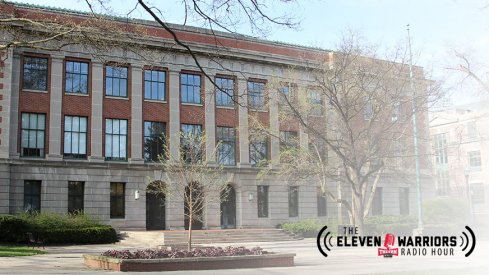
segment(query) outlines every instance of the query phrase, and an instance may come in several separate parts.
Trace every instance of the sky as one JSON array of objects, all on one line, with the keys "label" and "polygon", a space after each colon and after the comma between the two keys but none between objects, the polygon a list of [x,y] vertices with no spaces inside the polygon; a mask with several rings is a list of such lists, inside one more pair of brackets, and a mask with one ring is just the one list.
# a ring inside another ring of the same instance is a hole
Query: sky
[{"label": "sky", "polygon": [[[273,26],[265,39],[321,48],[335,50],[342,34],[349,30],[359,33],[367,41],[385,48],[395,47],[407,41],[406,25],[409,24],[415,65],[423,66],[433,79],[445,81],[444,88],[454,93],[451,100],[457,106],[480,100],[485,95],[474,86],[467,85],[463,87],[457,85],[460,79],[454,76],[453,71],[446,68],[455,66],[454,51],[466,53],[478,61],[478,65],[489,64],[489,22],[489,0],[298,0],[292,4],[276,4],[269,9],[273,14],[291,14],[300,24],[298,29],[287,29]],[[146,1],[160,8],[166,21],[179,24],[183,22],[182,0]],[[16,0],[20,2],[86,11],[88,7],[84,0]],[[109,0],[108,4],[116,14],[125,14],[134,7],[137,0]],[[140,9],[132,13],[133,17],[149,19],[149,16]],[[244,34],[251,34],[244,24],[238,31]],[[190,24],[199,26],[199,22],[190,22]]]}]

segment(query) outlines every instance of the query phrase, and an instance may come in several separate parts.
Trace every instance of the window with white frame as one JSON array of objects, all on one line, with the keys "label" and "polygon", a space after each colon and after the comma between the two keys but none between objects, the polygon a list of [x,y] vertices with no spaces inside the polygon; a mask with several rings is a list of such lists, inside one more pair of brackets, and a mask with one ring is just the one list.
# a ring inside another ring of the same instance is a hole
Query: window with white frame
[{"label": "window with white frame", "polygon": [[48,91],[48,58],[23,56],[23,76],[22,87],[23,89],[44,91]]},{"label": "window with white frame", "polygon": [[181,127],[181,153],[184,161],[188,163],[196,163],[202,161],[204,156],[204,149],[202,143],[203,142],[202,137],[203,133],[202,132],[202,125],[194,124],[182,124]]},{"label": "window with white frame", "polygon": [[469,163],[470,168],[473,168],[480,169],[481,165],[481,155],[480,151],[471,151],[467,153],[469,154],[468,155]]},{"label": "window with white frame", "polygon": [[217,127],[216,132],[217,132],[216,137],[216,141],[218,142],[217,159],[218,163],[223,165],[227,165],[231,166],[236,165],[236,132],[234,128],[230,127]]},{"label": "window with white frame", "polygon": [[29,113],[22,113],[21,118],[21,156],[26,157],[44,157],[45,153],[45,114]]},{"label": "window with white frame", "polygon": [[217,86],[216,89],[216,106],[221,107],[234,107],[235,105],[234,92],[235,83],[234,79],[228,78],[216,77],[215,81]]},{"label": "window with white frame", "polygon": [[182,73],[180,77],[181,79],[181,102],[183,103],[198,104],[202,104],[201,95],[201,76],[197,74]]},{"label": "window with white frame", "polygon": [[155,70],[145,69],[144,72],[144,98],[149,100],[166,101],[166,71]]},{"label": "window with white frame", "polygon": [[128,132],[127,125],[127,120],[121,119],[106,119],[105,121],[106,125],[105,130],[105,160],[111,160],[122,161],[127,160],[127,138]]},{"label": "window with white frame", "polygon": [[249,107],[254,110],[265,110],[265,92],[264,87],[265,89],[265,83],[262,82],[248,81],[248,95]]},{"label": "window with white frame", "polygon": [[107,65],[106,68],[105,86],[106,96],[123,97],[127,97],[128,85],[128,68],[126,67],[113,66]]},{"label": "window with white frame", "polygon": [[87,158],[87,128],[88,130],[87,121],[87,117],[71,116],[65,116],[64,125],[64,158]]},{"label": "window with white frame", "polygon": [[447,141],[447,137],[446,133],[442,133],[438,134],[435,134],[433,139],[434,141],[435,163],[439,165],[443,165],[448,164],[448,158]]},{"label": "window with white frame", "polygon": [[84,94],[88,94],[88,84],[89,64],[88,62],[70,61],[66,61],[65,66],[65,92],[70,93]]}]

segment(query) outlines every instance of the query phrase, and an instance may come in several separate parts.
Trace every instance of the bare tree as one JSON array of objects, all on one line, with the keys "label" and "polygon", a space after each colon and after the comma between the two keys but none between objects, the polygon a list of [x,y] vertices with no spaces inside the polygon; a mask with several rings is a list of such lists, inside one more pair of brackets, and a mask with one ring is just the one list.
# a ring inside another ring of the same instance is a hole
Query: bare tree
[{"label": "bare tree", "polygon": [[[415,93],[411,90],[408,67],[405,61],[405,51],[398,48],[390,61],[379,60],[375,48],[364,45],[353,35],[344,38],[340,45],[338,53],[314,72],[315,78],[309,86],[296,88],[294,92],[283,93],[283,83],[278,82],[269,85],[271,102],[278,101],[280,127],[286,128],[295,123],[308,134],[309,144],[287,146],[286,135],[272,132],[257,119],[249,126],[260,129],[263,133],[279,138],[281,145],[281,163],[269,165],[271,174],[275,170],[289,180],[307,182],[318,182],[322,192],[336,202],[341,204],[349,211],[350,223],[358,227],[363,235],[363,220],[369,213],[377,186],[382,178],[387,179],[396,175],[398,179],[404,178],[413,181],[413,167],[409,165],[414,162],[412,113],[413,115],[413,99],[415,110],[420,118],[417,125],[422,146],[419,157],[426,158],[427,128],[423,120],[435,89],[433,83],[425,79],[421,69],[415,66]],[[337,182],[351,191],[351,200],[337,197],[336,191],[329,189],[328,182]]]},{"label": "bare tree", "polygon": [[470,80],[474,81],[484,92],[489,94],[489,82],[488,75],[489,71],[486,70],[482,67],[477,65],[472,58],[465,54],[461,52],[455,51],[454,53],[457,58],[458,63],[457,66],[449,67],[449,69],[460,73],[462,77],[462,85],[465,81]]},{"label": "bare tree", "polygon": [[[160,155],[160,160],[161,178],[155,180],[148,188],[148,192],[163,195],[171,200],[184,203],[184,207],[185,225],[188,229],[188,250],[192,250],[192,231],[197,223],[201,223],[205,222],[205,212],[208,205],[212,203],[219,203],[227,198],[229,178],[223,170],[223,166],[205,158],[207,138],[199,129],[184,129],[181,134],[181,139],[180,154],[177,156],[170,156],[167,160],[167,154]],[[218,147],[216,146],[214,151],[209,153],[215,155]]]}]

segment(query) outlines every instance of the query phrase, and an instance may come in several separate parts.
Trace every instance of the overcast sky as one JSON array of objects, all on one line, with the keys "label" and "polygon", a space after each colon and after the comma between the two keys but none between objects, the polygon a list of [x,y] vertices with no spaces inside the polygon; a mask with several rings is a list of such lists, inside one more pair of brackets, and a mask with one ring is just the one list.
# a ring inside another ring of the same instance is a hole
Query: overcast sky
[{"label": "overcast sky", "polygon": [[[315,46],[327,49],[335,49],[339,38],[344,31],[350,29],[360,32],[366,40],[372,43],[380,44],[384,47],[391,47],[399,43],[405,43],[407,35],[406,25],[410,24],[413,49],[415,56],[414,62],[433,72],[433,78],[444,78],[450,72],[445,69],[453,64],[453,50],[470,53],[471,56],[477,56],[480,63],[487,64],[489,44],[489,0],[332,0],[297,0],[298,4],[276,6],[273,10],[277,13],[291,13],[301,22],[299,30],[291,30],[274,28],[266,38],[272,40],[309,46]],[[182,0],[167,0],[163,1],[147,0],[162,10],[167,21],[174,23],[182,23],[183,13],[181,7]],[[17,0],[20,2],[79,10],[88,11],[88,7],[85,1],[75,0]],[[458,89],[453,101],[458,104],[464,104],[479,99],[481,95],[468,88],[463,90]],[[124,14],[135,6],[136,0],[113,0],[108,4],[114,9],[114,13]],[[141,11],[132,12],[133,17],[149,19],[148,15]],[[245,34],[250,34],[245,27],[239,30]],[[447,87],[452,87],[453,78],[448,78],[452,80]]]}]

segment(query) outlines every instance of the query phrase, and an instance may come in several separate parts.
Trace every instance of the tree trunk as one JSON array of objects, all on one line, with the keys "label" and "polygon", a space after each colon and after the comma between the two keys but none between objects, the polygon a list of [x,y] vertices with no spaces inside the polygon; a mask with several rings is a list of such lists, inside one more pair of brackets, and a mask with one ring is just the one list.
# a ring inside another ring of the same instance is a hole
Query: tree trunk
[{"label": "tree trunk", "polygon": [[192,223],[193,219],[192,214],[189,214],[189,220],[188,237],[188,251],[191,251],[192,247]]},{"label": "tree trunk", "polygon": [[356,192],[353,192],[353,197],[352,195],[353,203],[353,216],[354,224],[358,229],[358,235],[363,236],[364,234],[364,206],[362,201],[361,194],[356,194]]}]

